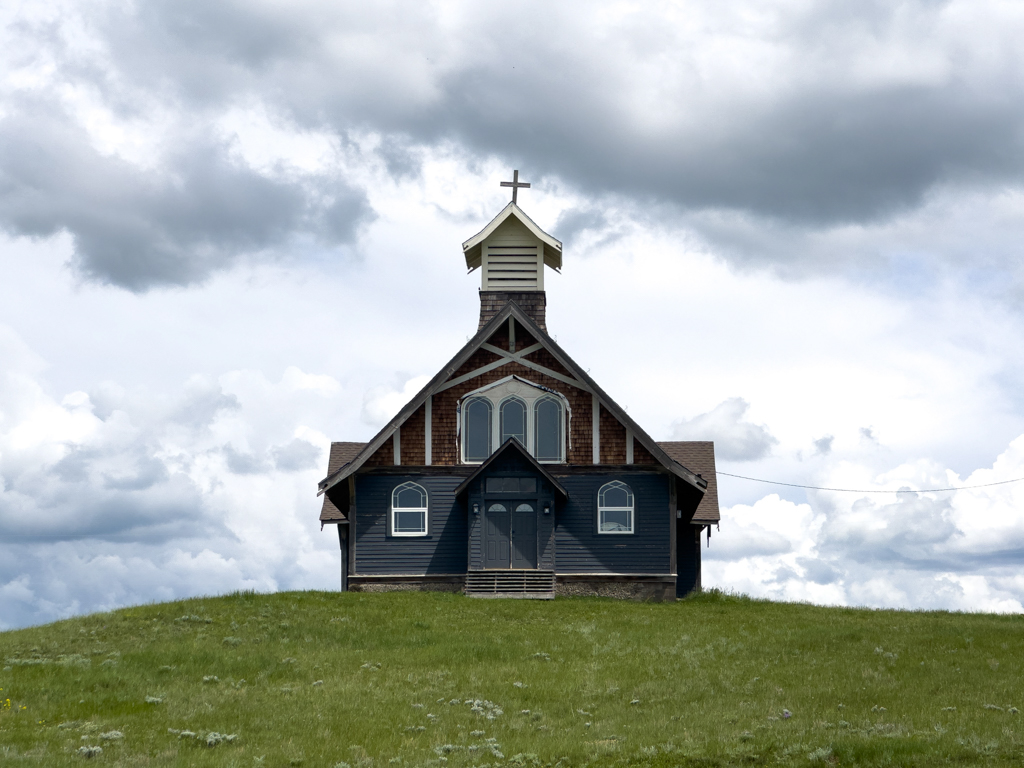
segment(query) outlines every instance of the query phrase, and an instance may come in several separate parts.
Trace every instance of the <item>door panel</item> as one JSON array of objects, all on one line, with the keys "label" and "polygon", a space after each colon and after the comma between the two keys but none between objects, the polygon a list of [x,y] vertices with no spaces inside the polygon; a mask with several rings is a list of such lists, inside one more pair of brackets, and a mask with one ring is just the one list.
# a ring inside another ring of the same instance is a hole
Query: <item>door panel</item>
[{"label": "door panel", "polygon": [[487,505],[484,523],[484,568],[509,568],[511,564],[510,549],[510,529],[511,517],[508,506],[503,503],[492,503]]},{"label": "door panel", "polygon": [[513,506],[511,539],[512,545],[512,558],[511,567],[518,569],[537,569],[537,515],[535,502],[515,502]]}]

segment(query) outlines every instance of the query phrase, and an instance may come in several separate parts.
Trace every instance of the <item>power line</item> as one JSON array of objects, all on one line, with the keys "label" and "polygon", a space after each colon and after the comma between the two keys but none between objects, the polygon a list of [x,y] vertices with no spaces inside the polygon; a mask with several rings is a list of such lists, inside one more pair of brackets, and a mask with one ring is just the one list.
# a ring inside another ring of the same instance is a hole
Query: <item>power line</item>
[{"label": "power line", "polygon": [[775,485],[815,490],[852,493],[902,494],[911,493],[934,493],[982,488],[1014,483],[1024,481],[1024,477],[1008,480],[969,486],[928,489],[911,489],[889,490],[867,489],[854,489],[823,487],[783,482],[751,477],[716,471],[717,475],[725,476],[763,483]]}]

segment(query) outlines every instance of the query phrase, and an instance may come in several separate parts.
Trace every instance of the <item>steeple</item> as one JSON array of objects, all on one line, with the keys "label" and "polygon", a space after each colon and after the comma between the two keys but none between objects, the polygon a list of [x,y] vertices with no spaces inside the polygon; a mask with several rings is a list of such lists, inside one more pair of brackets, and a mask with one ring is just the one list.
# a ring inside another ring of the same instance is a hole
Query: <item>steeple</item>
[{"label": "steeple", "polygon": [[481,311],[479,327],[483,326],[508,300],[514,300],[546,331],[545,321],[544,264],[559,271],[562,263],[562,243],[539,228],[518,205],[516,200],[518,188],[528,188],[530,184],[518,181],[518,171],[514,172],[513,182],[501,182],[502,186],[513,187],[513,200],[478,234],[462,244],[467,266],[471,271],[481,267]]}]

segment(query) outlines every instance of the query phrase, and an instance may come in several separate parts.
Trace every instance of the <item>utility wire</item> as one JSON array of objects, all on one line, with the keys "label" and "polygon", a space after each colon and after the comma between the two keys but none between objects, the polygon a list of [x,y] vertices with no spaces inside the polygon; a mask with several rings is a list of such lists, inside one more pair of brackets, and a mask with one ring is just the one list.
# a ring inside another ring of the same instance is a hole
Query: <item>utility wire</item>
[{"label": "utility wire", "polygon": [[928,489],[911,489],[889,490],[867,489],[854,489],[822,487],[769,480],[716,471],[717,475],[732,477],[761,483],[814,490],[853,493],[903,494],[910,493],[931,493],[966,490],[996,486],[1024,481],[1024,477],[1008,480],[969,486]]}]

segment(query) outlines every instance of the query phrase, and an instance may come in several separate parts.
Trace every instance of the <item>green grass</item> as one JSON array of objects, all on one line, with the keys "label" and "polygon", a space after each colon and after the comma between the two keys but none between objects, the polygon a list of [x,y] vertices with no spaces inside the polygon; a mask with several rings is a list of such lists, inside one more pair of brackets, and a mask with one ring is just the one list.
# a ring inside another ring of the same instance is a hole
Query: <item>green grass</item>
[{"label": "green grass", "polygon": [[[414,766],[757,765],[1020,765],[1024,760],[1022,741],[1024,618],[1018,616],[854,610],[762,602],[713,593],[672,604],[644,604],[596,599],[493,601],[430,593],[315,593],[243,594],[131,608],[0,634],[0,765],[250,766]],[[77,751],[84,746],[102,746],[103,752],[90,760]],[[209,732],[237,736],[207,747]]]}]

